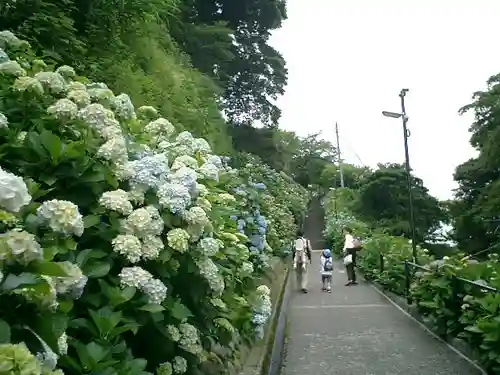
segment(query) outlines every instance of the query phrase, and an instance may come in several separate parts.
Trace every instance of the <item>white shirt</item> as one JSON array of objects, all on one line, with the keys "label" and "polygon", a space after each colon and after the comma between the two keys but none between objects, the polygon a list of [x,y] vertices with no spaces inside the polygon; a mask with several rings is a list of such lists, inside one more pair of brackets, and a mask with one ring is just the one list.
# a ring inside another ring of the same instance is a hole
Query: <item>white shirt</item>
[{"label": "white shirt", "polygon": [[346,249],[351,249],[355,248],[354,241],[354,237],[350,234],[346,234],[345,237],[345,241],[343,249],[345,253]]}]

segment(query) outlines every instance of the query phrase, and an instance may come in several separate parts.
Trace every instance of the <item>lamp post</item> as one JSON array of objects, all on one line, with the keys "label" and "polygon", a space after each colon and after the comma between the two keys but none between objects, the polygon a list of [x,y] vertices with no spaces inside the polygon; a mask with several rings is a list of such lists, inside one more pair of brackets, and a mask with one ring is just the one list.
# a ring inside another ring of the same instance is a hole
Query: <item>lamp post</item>
[{"label": "lamp post", "polygon": [[417,249],[415,227],[414,211],[413,202],[411,180],[411,172],[409,158],[408,139],[411,134],[407,127],[408,117],[406,113],[405,102],[405,97],[409,89],[402,89],[399,95],[401,102],[401,111],[400,113],[385,111],[381,112],[385,117],[396,118],[402,118],[403,129],[404,139],[405,161],[405,166],[407,177],[407,185],[409,201],[410,227],[411,231],[412,249],[413,261],[417,264]]}]

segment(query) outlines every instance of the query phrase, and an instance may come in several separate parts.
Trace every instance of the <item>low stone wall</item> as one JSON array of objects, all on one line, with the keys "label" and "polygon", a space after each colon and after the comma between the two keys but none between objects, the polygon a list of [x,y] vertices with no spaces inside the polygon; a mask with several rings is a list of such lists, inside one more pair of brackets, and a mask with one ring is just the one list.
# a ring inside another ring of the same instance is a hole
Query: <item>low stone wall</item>
[{"label": "low stone wall", "polygon": [[272,270],[261,282],[266,285],[271,289],[271,298],[273,305],[273,313],[265,329],[266,334],[264,338],[251,347],[242,347],[240,361],[241,367],[232,372],[232,374],[243,375],[263,375],[267,373],[275,339],[275,333],[282,306],[283,298],[289,275],[289,265],[280,259],[274,259]]}]

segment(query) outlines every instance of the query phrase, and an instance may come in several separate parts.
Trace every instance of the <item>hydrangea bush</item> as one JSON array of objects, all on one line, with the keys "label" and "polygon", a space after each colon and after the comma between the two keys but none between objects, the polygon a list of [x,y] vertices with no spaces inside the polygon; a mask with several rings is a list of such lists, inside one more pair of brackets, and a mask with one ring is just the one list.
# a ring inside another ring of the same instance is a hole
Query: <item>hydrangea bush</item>
[{"label": "hydrangea bush", "polygon": [[257,157],[249,154],[240,154],[235,162],[238,165],[240,174],[249,184],[252,188],[262,191],[258,198],[258,202],[253,203],[260,214],[264,215],[270,224],[266,234],[269,245],[274,250],[275,254],[286,255],[290,250],[290,243],[296,235],[297,229],[301,226],[311,197],[308,191],[288,176],[282,172],[278,172],[266,165],[261,163]]},{"label": "hydrangea bush", "polygon": [[[261,337],[264,325],[271,315],[270,290],[255,283],[266,270],[268,258],[273,252],[267,241],[266,233],[276,231],[272,221],[261,215],[256,204],[264,193],[247,171],[243,173],[227,165],[227,160],[213,154],[209,143],[185,131],[179,132],[151,106],[136,108],[126,94],[115,95],[105,84],[92,82],[78,76],[70,66],[49,67],[31,54],[28,44],[5,30],[0,35],[0,374],[68,374],[97,373],[106,375],[175,374],[199,374],[204,363],[234,363],[240,345]],[[238,218],[250,218],[254,221],[243,229]],[[251,199],[239,199],[235,184]],[[277,241],[286,241],[281,233],[276,233]]]}]

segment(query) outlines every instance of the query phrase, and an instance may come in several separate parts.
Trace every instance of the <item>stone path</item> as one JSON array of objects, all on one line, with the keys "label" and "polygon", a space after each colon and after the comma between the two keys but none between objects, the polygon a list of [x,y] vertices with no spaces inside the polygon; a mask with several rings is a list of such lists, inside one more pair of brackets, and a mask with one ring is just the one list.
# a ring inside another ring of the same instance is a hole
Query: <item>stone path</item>
[{"label": "stone path", "polygon": [[309,274],[309,294],[300,294],[294,290],[289,312],[288,335],[282,375],[471,375],[483,373],[446,345],[429,334],[416,322],[399,310],[369,284],[361,282],[358,286],[344,287],[346,276],[340,263],[336,264],[333,279],[333,292],[330,294],[322,292],[319,274],[319,253],[315,251]]}]

